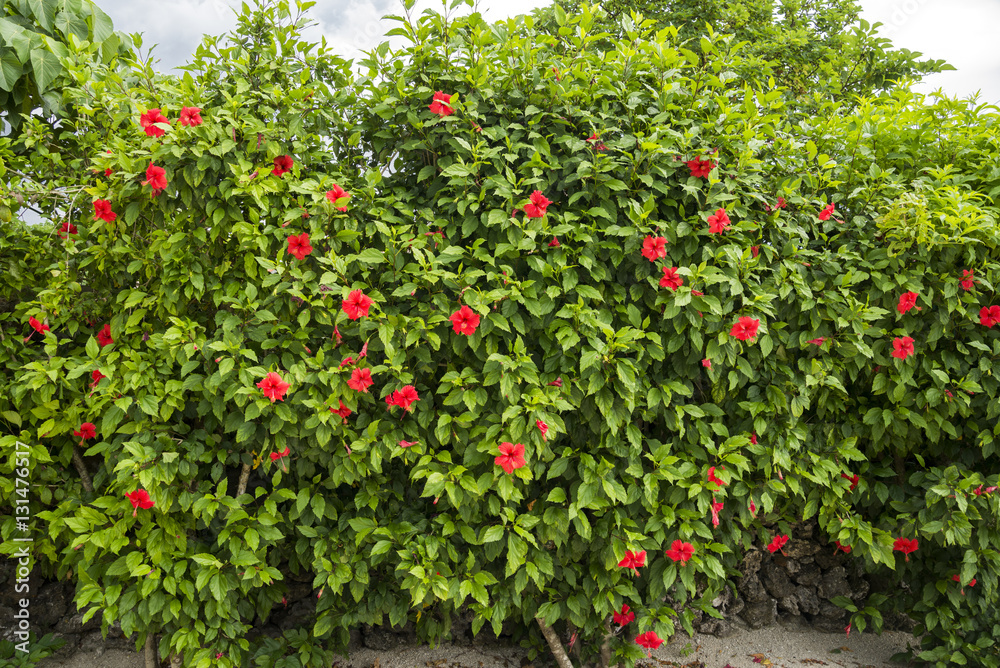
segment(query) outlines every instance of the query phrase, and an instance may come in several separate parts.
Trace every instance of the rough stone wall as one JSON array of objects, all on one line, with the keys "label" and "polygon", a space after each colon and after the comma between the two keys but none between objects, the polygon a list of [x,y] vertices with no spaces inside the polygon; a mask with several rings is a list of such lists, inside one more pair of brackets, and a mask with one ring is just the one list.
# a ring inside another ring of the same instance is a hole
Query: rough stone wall
[{"label": "rough stone wall", "polygon": [[[697,611],[694,621],[695,630],[725,638],[740,629],[757,629],[779,624],[787,628],[809,628],[832,632],[843,632],[848,622],[848,614],[830,601],[837,596],[846,596],[861,604],[872,591],[886,591],[874,578],[863,573],[860,562],[842,553],[834,554],[836,547],[818,534],[813,523],[793,526],[792,536],[781,552],[771,554],[766,549],[754,548],[745,555],[739,567],[742,577],[735,582],[736,595],[728,588],[712,603],[725,619],[716,619]],[[68,642],[55,656],[69,656],[78,650],[102,652],[106,649],[135,649],[135,640],[125,638],[117,622],[111,626],[107,639],[102,638],[100,613],[84,623],[73,602],[74,586],[72,582],[45,582],[33,577],[31,583],[31,625],[38,637],[51,632]],[[287,606],[279,604],[265,625],[259,618],[250,635],[279,636],[283,630],[309,624],[315,610],[316,600],[310,577],[288,578]],[[413,624],[399,628],[365,626],[351,632],[351,646],[387,650],[418,641]],[[485,624],[475,640],[471,633],[472,614],[464,608],[452,621],[452,638],[455,643],[467,644],[480,639],[495,640],[489,624]],[[12,619],[15,607],[13,562],[0,560],[0,582],[11,583],[0,591],[0,619]],[[903,615],[886,615],[885,628],[910,631],[913,627],[913,621]],[[500,637],[510,637],[513,629],[506,623]],[[10,630],[3,636],[10,640]]]}]

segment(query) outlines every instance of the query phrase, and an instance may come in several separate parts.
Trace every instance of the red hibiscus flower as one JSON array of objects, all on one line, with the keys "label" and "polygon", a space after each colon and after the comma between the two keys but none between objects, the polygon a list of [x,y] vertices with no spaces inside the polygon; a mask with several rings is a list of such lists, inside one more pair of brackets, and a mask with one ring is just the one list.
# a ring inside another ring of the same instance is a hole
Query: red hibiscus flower
[{"label": "red hibiscus flower", "polygon": [[551,386],[562,387],[562,383],[561,376],[554,381],[547,383],[548,386]]},{"label": "red hibiscus flower", "polygon": [[750,443],[754,445],[758,444],[758,438],[755,431],[751,433],[750,442]]},{"label": "red hibiscus flower", "polygon": [[110,328],[110,324],[105,324],[101,330],[97,333],[97,337],[99,344],[103,347],[114,343],[114,339],[112,337]]},{"label": "red hibiscus flower", "polygon": [[694,296],[703,296],[704,294],[703,292],[693,289],[692,288],[691,293]]},{"label": "red hibiscus flower", "polygon": [[351,197],[351,194],[343,190],[344,189],[335,183],[330,190],[326,192],[326,197],[340,212],[347,212],[347,205],[340,206],[336,206],[337,200],[343,200],[345,201]]},{"label": "red hibiscus flower", "polygon": [[473,311],[467,306],[463,305],[460,309],[453,313],[450,317],[455,333],[463,334],[467,336],[474,334],[481,321],[480,316]]},{"label": "red hibiscus flower", "polygon": [[599,152],[607,150],[606,145],[600,141],[599,135],[595,132],[585,141],[595,143],[594,150]]},{"label": "red hibiscus flower", "polygon": [[438,91],[433,94],[432,103],[428,107],[431,112],[443,117],[444,116],[451,115],[454,111],[453,107],[449,105],[452,95]]},{"label": "red hibiscus flower", "polygon": [[287,252],[301,261],[312,252],[313,248],[311,245],[308,233],[303,232],[300,236],[292,235],[288,237],[288,245]]},{"label": "red hibiscus flower", "polygon": [[160,123],[169,125],[169,121],[161,112],[160,108],[149,109],[149,110],[140,116],[140,122],[146,135],[158,138],[165,134],[165,130],[154,124]]},{"label": "red hibiscus flower", "polygon": [[974,275],[974,270],[963,270],[963,278],[960,283],[963,289],[967,291],[971,290],[973,287],[975,282]]},{"label": "red hibiscus flower", "polygon": [[[959,583],[961,582],[961,578],[958,574],[952,575],[952,580]],[[974,578],[970,580],[967,586],[974,587],[977,582],[978,581]],[[964,597],[964,587],[962,587],[960,591]]]},{"label": "red hibiscus flower", "polygon": [[[649,631],[636,637],[635,642],[648,650],[657,649],[663,642],[663,640],[659,638],[655,632]],[[649,653],[651,656],[651,650]]]},{"label": "red hibiscus flower", "polygon": [[893,342],[893,347],[894,349],[891,355],[901,360],[905,360],[910,355],[914,354],[914,340],[910,337],[897,337]]},{"label": "red hibiscus flower", "polygon": [[561,246],[561,245],[557,237],[553,237],[553,239],[549,242],[548,246],[551,247],[557,247]]},{"label": "red hibiscus flower", "polygon": [[94,220],[104,220],[108,222],[116,220],[117,214],[112,211],[111,204],[109,200],[98,199],[93,202],[94,214]]},{"label": "red hibiscus flower", "polygon": [[400,440],[399,443],[400,447],[406,448],[414,446],[419,444],[419,441],[410,442],[404,440]]},{"label": "red hibiscus flower", "polygon": [[739,318],[730,331],[730,335],[745,342],[757,336],[760,320],[744,316]]},{"label": "red hibiscus flower", "polygon": [[408,411],[413,403],[420,399],[415,389],[412,385],[406,385],[401,390],[393,392],[387,399],[387,404],[399,406]]},{"label": "red hibiscus flower", "polygon": [[678,275],[678,267],[673,267],[669,268],[663,267],[663,275],[659,281],[659,285],[670,289],[674,291],[682,285],[683,285],[683,281],[682,277]]},{"label": "red hibiscus flower", "polygon": [[789,538],[787,535],[782,535],[780,536],[775,536],[770,543],[767,548],[769,552],[773,554],[775,552],[780,551],[784,556],[783,547],[787,542]]},{"label": "red hibiscus flower", "polygon": [[363,369],[357,368],[352,371],[351,377],[347,383],[349,388],[362,393],[367,393],[369,388],[373,383],[370,369],[366,368]]},{"label": "red hibiscus flower", "polygon": [[536,420],[536,425],[541,433],[543,440],[547,440],[546,439],[547,432],[549,427],[544,421],[540,420]]},{"label": "red hibiscus flower", "polygon": [[336,339],[336,345],[339,346],[343,338],[339,331],[338,327],[335,325],[334,332],[330,339]]},{"label": "red hibiscus flower", "polygon": [[756,515],[757,508],[752,498],[751,497],[749,504],[749,510],[752,516],[755,517]]},{"label": "red hibiscus flower", "polygon": [[895,539],[893,546],[893,550],[902,552],[905,556],[905,561],[908,561],[908,554],[917,550],[919,546],[918,539],[909,539],[902,537]]},{"label": "red hibiscus flower", "polygon": [[646,555],[646,551],[633,552],[629,550],[625,552],[625,556],[618,564],[619,567],[629,568],[633,570],[636,576],[638,574],[638,568],[645,566]]},{"label": "red hibiscus flower", "polygon": [[714,483],[720,486],[724,486],[728,484],[715,475],[716,466],[713,466],[708,469],[708,473],[707,478],[709,483]]},{"label": "red hibiscus flower", "polygon": [[138,508],[147,509],[152,508],[155,504],[151,499],[148,493],[144,489],[140,489],[133,492],[125,494],[133,506],[134,510],[133,517],[136,517]]},{"label": "red hibiscus flower", "polygon": [[786,208],[787,204],[786,200],[782,197],[779,196],[778,199],[777,204],[777,208],[784,209]]},{"label": "red hibiscus flower", "polygon": [[40,322],[35,317],[31,316],[28,321],[30,326],[37,332],[42,335],[51,330],[49,326]]},{"label": "red hibiscus flower", "polygon": [[500,466],[508,474],[512,474],[514,470],[526,466],[526,461],[524,454],[525,449],[522,443],[513,444],[508,442],[502,442],[499,447],[500,454],[495,459],[495,464]]},{"label": "red hibiscus flower", "polygon": [[339,400],[339,408],[335,409],[331,406],[329,410],[333,413],[336,414],[342,418],[344,424],[347,424],[347,419],[352,412],[350,408],[345,405],[342,400]]},{"label": "red hibiscus flower", "polygon": [[713,527],[718,527],[720,522],[719,517],[719,513],[724,507],[724,502],[717,502],[715,497],[713,496],[711,507],[712,521]]},{"label": "red hibiscus flower", "polygon": [[980,312],[980,323],[989,328],[997,324],[1000,324],[1000,304],[987,307],[983,307]]},{"label": "red hibiscus flower", "polygon": [[96,437],[96,428],[94,424],[86,422],[81,425],[79,430],[74,430],[72,434],[84,440],[88,440]]},{"label": "red hibiscus flower", "polygon": [[197,107],[182,107],[180,115],[179,124],[183,126],[197,126],[203,123],[203,120],[200,116],[201,109]]},{"label": "red hibiscus flower", "polygon": [[847,545],[842,545],[839,541],[835,541],[835,555],[842,550],[845,554],[849,554],[852,550],[852,547]]},{"label": "red hibiscus flower", "polygon": [[290,385],[282,380],[281,376],[275,372],[269,372],[261,381],[256,384],[262,391],[265,397],[270,399],[273,403],[277,400],[282,400]]},{"label": "red hibiscus flower", "polygon": [[818,214],[819,220],[824,221],[829,220],[833,213],[835,208],[835,203],[830,203]]},{"label": "red hibiscus flower", "polygon": [[347,315],[349,319],[356,320],[363,316],[367,317],[369,313],[369,309],[374,301],[360,290],[353,290],[349,295],[347,299],[342,300],[342,309]]},{"label": "red hibiscus flower", "polygon": [[73,224],[67,221],[63,223],[58,234],[59,238],[66,239],[68,235],[76,235],[78,232],[77,227]]},{"label": "red hibiscus flower", "polygon": [[621,612],[613,612],[613,619],[615,623],[621,626],[625,626],[636,618],[634,612],[630,612],[630,609],[628,605],[623,605]]},{"label": "red hibiscus flower", "polygon": [[667,240],[663,237],[659,237],[647,236],[643,243],[642,255],[654,263],[658,259],[666,256],[666,248]]},{"label": "red hibiscus flower", "polygon": [[152,190],[152,195],[155,197],[167,187],[167,181],[164,169],[156,166],[151,162],[146,171],[146,181],[142,181],[142,185],[149,185]]},{"label": "red hibiscus flower", "polygon": [[707,177],[716,166],[714,162],[710,160],[692,159],[694,160],[687,161],[686,164],[690,171],[691,176],[697,178],[702,178]]},{"label": "red hibiscus flower", "polygon": [[340,368],[343,368],[345,366],[350,365],[354,363],[354,359],[353,356],[347,356],[340,364]]},{"label": "red hibiscus flower", "polygon": [[281,177],[286,173],[291,171],[294,162],[292,157],[289,155],[282,155],[273,159],[273,165],[272,174]]},{"label": "red hibiscus flower", "polygon": [[530,202],[524,206],[524,212],[528,218],[540,218],[546,215],[547,206],[551,203],[540,190],[535,190],[530,197]]},{"label": "red hibiscus flower", "polygon": [[819,337],[808,341],[807,343],[819,346],[822,346],[826,340],[825,337]]},{"label": "red hibiscus flower", "polygon": [[712,364],[710,359],[706,358],[701,361],[703,367],[708,368],[712,368]]},{"label": "red hibiscus flower", "polygon": [[95,387],[99,383],[101,379],[106,378],[106,376],[99,371],[95,369],[92,373],[92,380],[91,387]]},{"label": "red hibiscus flower", "polygon": [[760,247],[756,245],[750,247],[752,257],[756,259],[759,255],[759,251]]},{"label": "red hibiscus flower", "polygon": [[859,474],[854,474],[853,476],[849,476],[845,473],[841,473],[841,477],[848,480],[851,484],[850,487],[850,491],[853,491],[857,486],[859,482]]},{"label": "red hibiscus flower", "polygon": [[721,234],[730,226],[731,222],[725,209],[719,208],[714,214],[709,216],[707,220],[710,233]]},{"label": "red hibiscus flower", "polygon": [[679,540],[675,540],[672,544],[670,549],[666,550],[666,555],[674,561],[686,564],[693,555],[695,550],[692,544]]},{"label": "red hibiscus flower", "polygon": [[288,457],[290,453],[290,448],[286,446],[283,452],[273,452],[269,455],[272,462],[277,461],[285,457]]},{"label": "red hibiscus flower", "polygon": [[897,309],[900,314],[904,314],[911,309],[916,307],[916,302],[919,295],[917,292],[905,292],[900,297]]}]

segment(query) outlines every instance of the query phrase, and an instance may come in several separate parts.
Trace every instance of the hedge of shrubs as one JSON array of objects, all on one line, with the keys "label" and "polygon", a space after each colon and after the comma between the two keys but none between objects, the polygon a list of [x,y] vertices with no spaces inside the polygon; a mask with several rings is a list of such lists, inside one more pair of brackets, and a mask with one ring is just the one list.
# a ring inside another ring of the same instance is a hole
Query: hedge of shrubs
[{"label": "hedge of shrubs", "polygon": [[[580,635],[584,659],[629,665],[693,620],[736,576],[741,554],[754,545],[778,552],[796,521],[812,518],[869,570],[909,584],[912,592],[851,610],[854,630],[880,629],[882,613],[895,609],[916,618],[928,662],[998,666],[998,384],[992,369],[1000,350],[1000,250],[993,198],[1000,189],[996,109],[898,91],[841,114],[835,102],[808,123],[787,123],[780,90],[733,77],[740,50],[724,36],[680,44],[673,29],[637,24],[603,51],[592,13],[557,14],[558,34],[538,33],[529,16],[502,22],[432,12],[398,19],[407,47],[375,49],[353,74],[350,64],[300,35],[306,19],[281,2],[244,10],[230,42],[207,38],[182,76],[158,74],[138,58],[106,67],[79,49],[67,60],[69,117],[55,126],[29,118],[23,136],[0,140],[6,206],[40,209],[43,225],[2,222],[0,303],[3,496],[14,499],[15,441],[31,444],[37,569],[77,583],[76,604],[143,643],[150,634],[188,666],[278,665],[293,653],[302,665],[327,665],[357,625],[413,621],[422,640],[445,639],[459,609],[474,612],[473,631],[515,623],[536,650],[569,626]],[[312,626],[250,643],[245,634],[280,605],[290,576],[311,576],[318,601]],[[17,531],[12,513],[3,520],[4,551]]]}]

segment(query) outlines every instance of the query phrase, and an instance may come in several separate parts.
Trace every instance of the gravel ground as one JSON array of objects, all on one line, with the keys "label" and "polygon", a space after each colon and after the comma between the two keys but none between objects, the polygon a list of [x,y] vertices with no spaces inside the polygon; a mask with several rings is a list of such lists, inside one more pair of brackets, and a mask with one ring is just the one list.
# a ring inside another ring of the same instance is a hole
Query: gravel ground
[{"label": "gravel ground", "polygon": [[[889,663],[889,657],[917,643],[911,633],[887,632],[880,636],[854,633],[848,638],[843,634],[832,634],[813,631],[787,631],[778,626],[754,631],[740,631],[725,639],[700,635],[690,638],[682,633],[672,642],[653,652],[653,657],[639,663],[644,668],[682,667],[694,668],[755,668],[759,667],[792,668],[826,666],[833,668],[899,667],[903,665]],[[525,650],[519,647],[496,645],[425,647],[405,647],[388,653],[364,648],[356,649],[347,660],[341,659],[334,665],[338,668],[522,668],[528,668]],[[144,668],[141,654],[110,650],[105,652],[80,652],[63,661],[48,659],[38,664],[41,668]]]}]

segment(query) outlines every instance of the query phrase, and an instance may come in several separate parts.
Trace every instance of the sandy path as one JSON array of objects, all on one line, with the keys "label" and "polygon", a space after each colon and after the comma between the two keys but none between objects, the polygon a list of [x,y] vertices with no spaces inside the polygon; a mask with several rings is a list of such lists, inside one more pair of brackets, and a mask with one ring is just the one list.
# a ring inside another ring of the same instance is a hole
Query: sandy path
[{"label": "sandy path", "polygon": [[[671,643],[653,652],[653,658],[639,663],[645,668],[677,667],[700,668],[755,668],[759,666],[785,668],[828,666],[834,668],[898,667],[903,664],[890,664],[889,657],[917,643],[910,633],[887,632],[880,636],[852,633],[851,637],[814,631],[785,631],[778,626],[754,631],[740,631],[725,639],[702,635],[689,638],[682,633]],[[521,668],[527,650],[517,647],[485,644],[478,646],[445,646],[434,649],[423,647],[407,647],[389,652],[361,648],[354,651],[348,660],[340,659],[337,668],[480,668]],[[63,661],[48,659],[37,664],[41,668],[143,668],[142,656],[138,653],[110,650],[99,655],[95,652],[79,653]],[[535,664],[545,664],[549,658],[543,655]]]}]

